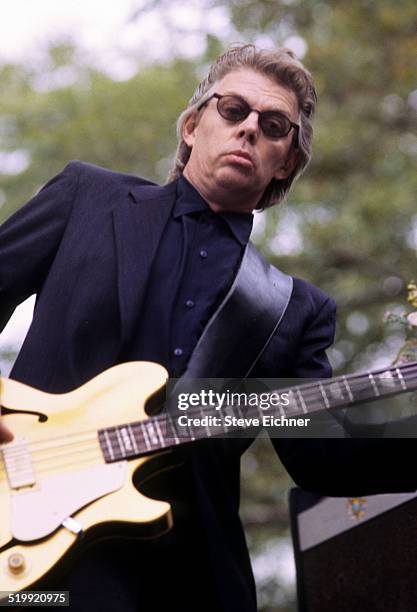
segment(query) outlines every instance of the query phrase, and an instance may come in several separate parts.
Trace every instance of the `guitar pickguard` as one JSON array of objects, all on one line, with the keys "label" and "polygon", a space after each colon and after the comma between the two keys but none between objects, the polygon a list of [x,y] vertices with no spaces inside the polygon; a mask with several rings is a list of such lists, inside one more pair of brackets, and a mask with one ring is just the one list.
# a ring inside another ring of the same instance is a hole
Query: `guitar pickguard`
[{"label": "guitar pickguard", "polygon": [[11,494],[11,533],[18,541],[25,542],[33,541],[49,535],[59,527],[66,519],[89,503],[121,488],[126,481],[127,467],[127,461],[122,461],[110,464],[105,464],[61,474],[54,475],[37,481],[36,487],[24,489]]}]

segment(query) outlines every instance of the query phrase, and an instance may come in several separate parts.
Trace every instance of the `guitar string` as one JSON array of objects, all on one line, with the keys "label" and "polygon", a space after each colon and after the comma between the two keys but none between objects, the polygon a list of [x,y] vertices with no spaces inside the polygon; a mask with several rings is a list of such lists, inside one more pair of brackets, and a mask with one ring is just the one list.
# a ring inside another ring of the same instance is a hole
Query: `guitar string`
[{"label": "guitar string", "polygon": [[[91,444],[91,441],[82,441],[84,442],[73,443],[71,452],[68,452],[67,448],[58,447],[54,450],[53,454],[48,454],[50,449],[43,451],[45,452],[38,451],[36,455],[36,462],[39,463],[47,461],[52,457],[59,460],[65,457],[71,458],[82,452],[95,450],[100,448],[98,444],[95,445]],[[19,457],[22,459],[27,456],[27,453],[23,451],[20,455],[12,457],[11,462],[13,463]],[[6,460],[10,461],[10,457],[8,455]]]},{"label": "guitar string", "polygon": [[[50,444],[50,440],[47,441],[47,445],[44,449],[39,449],[35,452],[31,453],[31,457],[36,456],[33,462],[33,469],[38,473],[55,469],[61,467],[72,466],[74,462],[74,454],[87,453],[93,451],[94,455],[88,456],[84,456],[83,459],[79,459],[78,462],[90,462],[95,459],[99,461],[105,459],[95,430],[90,435],[90,439],[85,437],[85,432],[76,435],[83,435],[83,439],[76,441],[67,442],[64,446],[61,444],[56,446],[61,452],[48,454],[50,450],[54,450],[54,446]],[[21,459],[28,455],[26,449],[18,448],[12,453],[8,453],[8,458],[12,458],[15,462]],[[7,473],[12,475],[19,472],[19,468],[13,468],[13,466],[9,466]],[[140,445],[142,450],[146,447],[144,436],[140,431],[141,435]],[[70,462],[60,464],[56,461],[66,457],[71,458]],[[0,466],[0,475],[6,473],[6,469]],[[48,466],[39,468],[42,462],[48,462]],[[66,447],[71,446],[71,451],[69,454]],[[91,445],[94,440],[95,446]],[[84,448],[79,447],[84,444]],[[47,453],[42,457],[42,453]],[[74,448],[78,445],[78,449]]]},{"label": "guitar string", "polygon": [[[319,400],[321,397],[321,392],[316,390],[321,384],[324,388],[332,386],[337,383],[341,383],[343,387],[345,384],[345,376],[341,376],[328,379],[323,379],[311,383],[296,385],[289,388],[275,389],[269,393],[294,389],[298,389],[303,393],[303,397],[310,399],[305,393],[313,392],[313,399],[316,394]],[[358,374],[348,375],[349,387],[353,390],[355,390],[351,383],[359,382],[360,383],[365,382],[369,388],[369,373],[360,373]],[[396,373],[396,367],[391,367],[393,368],[385,369],[381,368],[370,373],[375,377],[380,373],[392,371],[394,373],[393,380],[398,376]],[[401,366],[401,370],[409,369],[417,373],[417,362],[415,362]],[[92,430],[84,430],[73,435],[96,434],[97,429]],[[48,441],[56,441],[68,438],[70,436],[59,436],[55,438],[49,438]],[[32,448],[38,443],[43,444],[45,440],[40,440],[31,442]],[[358,390],[358,384],[355,389]],[[117,426],[121,427],[123,424]],[[111,428],[112,426],[107,427]]]},{"label": "guitar string", "polygon": [[[316,392],[317,388],[317,384],[312,384],[314,385],[310,385],[310,388],[306,387],[303,388],[304,394],[303,392],[303,396],[308,403],[311,398],[309,397],[310,393],[307,396],[306,391],[313,390],[313,399],[317,399],[322,400],[321,396]],[[157,421],[160,424],[165,424],[166,419],[166,415],[164,414],[153,418],[152,420],[153,422]],[[117,441],[117,433],[109,433],[111,441]],[[48,444],[47,448],[54,450],[54,445],[50,445],[50,440],[46,443]],[[255,406],[255,410],[256,410],[255,414],[259,414],[259,408]],[[364,375],[357,375],[361,378],[361,383],[364,379]],[[335,379],[332,379],[333,383],[322,383],[323,385],[328,384],[333,384]],[[145,420],[140,423],[142,424],[150,422]],[[155,447],[163,446],[158,443]],[[33,451],[33,455],[34,454],[40,451]],[[96,436],[96,432],[94,432],[94,439]],[[71,441],[70,444],[72,445],[75,443]],[[58,445],[62,448],[62,444]],[[40,449],[41,451],[46,450],[44,449]],[[251,416],[249,412],[248,417]],[[351,378],[351,382],[355,382],[352,380]],[[77,433],[73,435],[78,435]],[[383,372],[386,370],[382,370]],[[192,433],[192,427],[191,430]],[[85,432],[82,433],[85,434]],[[148,449],[151,450],[153,449]]]},{"label": "guitar string", "polygon": [[[103,456],[101,452],[97,453],[96,452],[91,456],[85,456],[82,458],[78,458],[78,460],[74,460],[74,450],[71,454],[71,461],[62,463],[61,464],[56,461],[57,458],[52,454],[50,458],[45,458],[44,461],[48,461],[48,466],[40,468],[38,459],[35,463],[34,470],[38,475],[51,470],[54,470],[65,467],[74,467],[75,464],[80,463],[85,463],[87,462],[91,464],[94,461],[103,461]],[[140,447],[146,449],[145,439],[143,434],[140,435],[141,441],[136,437]],[[77,453],[83,452],[84,455],[92,450],[96,451],[100,448],[96,446],[96,449],[87,448],[78,450]],[[192,439],[193,432],[191,432],[183,442],[190,442]],[[125,457],[121,456],[116,460],[120,461],[125,459]],[[163,445],[157,444],[158,449],[162,449]],[[171,446],[174,446],[175,440],[171,438],[172,443]],[[9,474],[12,475],[13,470],[9,470]],[[6,474],[4,470],[1,470],[0,473]],[[156,450],[156,446],[154,449],[148,449],[149,451]],[[112,441],[116,442],[116,438]],[[177,438],[177,443],[180,442]]]},{"label": "guitar string", "polygon": [[[56,446],[57,450],[64,451],[56,453],[53,446],[43,449],[38,450],[34,453],[30,453],[30,462],[31,468],[36,473],[62,468],[67,466],[70,467],[75,463],[84,462],[103,461],[104,457],[96,434],[90,439],[85,439],[76,441],[72,441],[63,445]],[[21,472],[18,466],[13,466],[14,463],[18,463],[19,459],[24,460],[28,452],[24,449],[19,449],[13,455],[9,453],[8,458],[11,463],[7,469],[5,465],[0,466],[0,475],[8,474],[12,477]],[[68,446],[72,448],[68,452]],[[47,463],[46,467],[41,464]],[[83,454],[82,458],[79,456]]]},{"label": "guitar string", "polygon": [[[70,462],[58,464],[56,460],[66,456],[65,453],[60,453],[58,457],[54,454],[47,456],[42,459],[38,457],[36,459],[33,463],[33,471],[37,474],[64,467],[72,467],[74,463],[91,462],[94,460],[103,460],[103,453],[100,446],[97,445],[95,448],[89,447],[79,449],[75,451],[76,454],[84,453],[84,455],[89,452],[93,451],[95,454],[91,456],[85,456],[77,461],[74,461],[74,448],[67,456],[72,458]],[[142,450],[147,448],[146,441],[143,433],[140,429],[136,434],[135,438]],[[0,475],[4,475],[8,474],[13,477],[16,472],[19,473],[19,468],[14,468],[9,466],[8,470],[0,468]],[[92,442],[87,439],[78,442],[78,445],[82,444],[86,445]],[[48,465],[45,467],[39,467],[42,461],[47,461]],[[165,415],[164,421],[168,420],[172,420],[170,415]],[[119,460],[124,460],[121,456]],[[138,440],[137,433],[139,436],[140,440]],[[171,442],[174,442],[173,437]],[[38,456],[40,451],[37,451]],[[148,451],[151,452],[152,448]],[[58,447],[62,449],[62,446]]]},{"label": "guitar string", "polygon": [[[303,392],[303,396],[306,401],[307,402],[311,401],[310,393],[306,394],[306,392],[313,391],[313,399],[322,401],[323,399],[317,391],[316,384],[313,389],[313,387],[310,388],[304,387]],[[47,440],[46,446],[40,448],[39,451],[35,451],[33,448],[34,444],[29,450],[33,450],[32,451],[33,456],[36,452],[42,452],[46,449],[50,449],[54,450],[57,444],[50,444],[51,440]],[[164,424],[165,426],[166,416],[167,415],[163,414],[152,418],[151,422],[158,422],[159,425]],[[259,413],[259,407],[254,406],[252,411],[254,414]],[[110,433],[109,435],[115,439],[117,437],[117,433]],[[77,442],[70,441],[69,443],[67,442],[66,446],[73,445]],[[93,436],[96,441],[96,432],[94,430]],[[141,424],[147,423],[151,424],[146,420],[141,422]],[[86,432],[81,432],[83,433],[73,435],[85,435]],[[250,415],[250,409],[248,412],[248,418]],[[59,444],[59,448],[62,448],[62,444]],[[324,383],[321,384],[325,387],[327,385]],[[42,441],[39,444],[43,445],[44,441]],[[19,453],[19,448],[15,450]],[[352,385],[349,386],[353,389]],[[251,405],[249,408],[252,409]]]},{"label": "guitar string", "polygon": [[[301,391],[306,403],[312,399],[317,399],[322,400],[321,391],[317,390],[320,384],[325,388],[330,387],[337,383],[341,383],[344,387],[345,382],[344,377],[336,377],[331,379],[324,379],[312,383],[300,385],[296,385],[288,389],[284,388],[275,390],[270,392],[271,393],[279,391],[282,392],[287,390],[296,389]],[[86,435],[91,434],[96,437],[98,430],[92,429],[65,436],[60,436],[53,438],[49,438],[47,441],[43,440],[35,440],[27,444],[29,449],[34,453],[37,446],[52,442],[58,442],[61,446],[61,440],[68,440],[71,436]],[[355,390],[355,382],[360,384],[368,381],[369,374],[349,375],[349,386],[353,392],[361,389],[357,384]],[[408,364],[408,366],[402,366],[402,370],[409,369],[417,373],[417,364]],[[383,373],[390,370],[379,369],[373,372],[372,375],[377,377],[378,373]],[[156,415],[150,420],[156,421],[160,418],[164,419],[164,415]],[[141,422],[149,422],[148,418]],[[395,372],[396,368],[390,368]],[[109,430],[112,426],[105,428]],[[116,427],[122,427],[122,424]],[[312,391],[312,396],[309,395]],[[369,387],[369,382],[367,386]]]},{"label": "guitar string", "polygon": [[[93,436],[89,439],[78,440],[77,442],[72,441],[64,446],[62,444],[56,447],[60,452],[55,452],[48,454],[55,447],[49,445],[46,449],[38,449],[35,453],[31,453],[31,458],[35,457],[33,464],[37,469],[42,462],[48,462],[47,470],[54,469],[57,465],[56,460],[62,460],[62,458],[70,458],[70,462],[62,465],[71,465],[74,461],[75,454],[94,452],[97,459],[103,459],[103,453],[95,431]],[[8,452],[8,459],[12,457],[12,463],[27,456],[26,449],[16,449],[13,454]],[[140,445],[143,451],[146,447],[144,436],[141,431],[140,436],[141,440]],[[12,474],[15,472],[19,472],[19,468],[14,468],[10,465],[7,473]],[[6,470],[0,468],[0,473],[6,473]],[[67,452],[67,446],[71,446],[71,451]],[[87,461],[90,460],[90,457],[83,460]],[[137,441],[137,433],[136,438]]]},{"label": "guitar string", "polygon": [[[88,442],[84,441],[85,448],[73,449],[71,453],[59,454],[60,455],[53,454],[31,461],[30,469],[36,474],[60,468],[71,467],[78,463],[83,463],[87,462],[91,463],[99,460],[103,460],[103,455],[99,446],[86,446]],[[11,477],[22,472],[18,467],[9,466],[7,470],[5,465],[0,466],[0,476],[8,473]],[[46,463],[46,465],[41,464]]]},{"label": "guitar string", "polygon": [[[311,401],[311,390],[313,393],[312,399],[319,400],[319,408],[324,410],[323,401],[323,397],[320,392],[317,392],[318,383],[313,383],[308,386],[300,386],[300,389],[303,389],[303,396],[307,403]],[[369,376],[369,373],[365,374],[359,374],[355,375],[350,378],[351,383],[362,383],[368,380]],[[153,422],[160,424],[166,425],[167,416],[169,418],[171,427],[174,427],[170,415],[162,414],[154,418]],[[392,390],[391,382],[397,384],[395,378],[396,377],[400,380],[396,366],[388,370],[392,374],[396,375],[392,376],[386,381],[383,379],[384,383],[388,382]],[[334,379],[320,381],[323,387],[332,385],[336,382],[340,383],[342,381],[345,383],[344,377],[332,378]],[[108,434],[111,442],[116,442],[120,447],[118,434],[116,430]],[[402,368],[404,370],[406,369],[412,372],[417,371],[417,368],[415,364],[407,364],[407,366]],[[255,406],[253,411],[251,406],[248,412],[258,415],[261,413],[259,406]],[[382,368],[373,372],[374,377],[375,376],[386,373],[387,369]],[[393,390],[397,395],[399,391],[405,392],[414,390],[412,389],[404,389],[401,383],[401,387]],[[191,437],[197,438],[202,437],[207,437],[204,433],[203,436],[194,435],[197,433],[192,431],[192,427],[190,427]],[[171,436],[171,444],[168,446],[173,446],[181,441]],[[149,451],[154,450],[169,445],[167,444],[164,445],[157,442],[154,449],[150,448]],[[358,387],[358,384],[354,385],[350,385],[351,390],[356,391],[356,392],[364,387]],[[146,427],[150,422],[145,421],[140,424]],[[298,407],[297,413],[298,417],[304,415],[302,414]],[[213,436],[213,430],[209,429],[208,433]],[[187,441],[190,441],[190,435],[188,435]],[[142,439],[143,441],[145,435],[141,434]],[[346,405],[345,401],[341,404]],[[229,429],[233,430],[233,426]],[[165,434],[163,439],[166,439]],[[337,407],[335,405],[331,407]],[[284,416],[290,416],[289,414]]]},{"label": "guitar string", "polygon": [[[306,385],[301,385],[298,387],[303,393],[303,397],[307,403],[312,399],[324,401],[317,390],[319,382],[324,387],[332,385],[336,382],[344,382],[343,377],[337,377],[332,379],[327,379]],[[358,390],[358,384],[355,389],[355,382],[364,383],[368,378],[370,374],[359,374],[349,377],[350,387],[353,391]],[[47,447],[32,451],[31,456],[45,451],[54,450],[56,447],[63,449],[63,444],[49,444],[53,439],[46,440]],[[151,422],[161,424],[166,424],[167,416],[169,416],[165,414],[152,417]],[[71,436],[73,437],[80,436],[80,435],[84,436],[91,433],[95,442],[97,439],[97,431],[93,430],[76,433]],[[417,366],[413,364],[408,364],[405,366],[400,367],[402,372],[408,370],[407,374],[413,373],[417,370]],[[64,446],[73,446],[83,441],[68,441],[69,436],[64,437],[60,436],[54,440],[59,441],[63,439],[67,439],[67,443]],[[396,374],[396,368],[391,368],[389,369],[382,369],[372,372],[373,376],[377,376],[380,373],[391,372]],[[143,445],[143,450],[147,450],[151,451],[158,448],[163,448],[164,446],[158,442],[153,449],[152,446],[149,450],[146,444]],[[110,432],[109,434],[111,442],[119,440],[116,432]],[[250,413],[251,409],[254,414],[260,414],[258,406],[251,407],[250,405],[248,413]],[[44,444],[46,441],[39,441],[32,444],[28,444],[27,448],[31,451],[31,446],[40,445]],[[147,425],[150,421],[145,419],[144,421],[134,422],[139,425]],[[46,457],[42,460],[49,460],[57,455],[51,453],[50,457]],[[146,442],[143,433],[141,442]],[[72,450],[71,456],[73,459],[74,450]],[[89,449],[75,452],[84,452]],[[391,380],[395,381],[395,375]],[[170,441],[175,442],[174,437]],[[192,429],[191,427],[191,436],[193,436]],[[17,448],[15,452],[20,452]],[[91,439],[86,441],[90,443]],[[324,408],[321,404],[320,408]],[[286,391],[283,389],[279,391]],[[112,427],[106,428],[111,429]],[[305,413],[300,414],[300,416]]]}]

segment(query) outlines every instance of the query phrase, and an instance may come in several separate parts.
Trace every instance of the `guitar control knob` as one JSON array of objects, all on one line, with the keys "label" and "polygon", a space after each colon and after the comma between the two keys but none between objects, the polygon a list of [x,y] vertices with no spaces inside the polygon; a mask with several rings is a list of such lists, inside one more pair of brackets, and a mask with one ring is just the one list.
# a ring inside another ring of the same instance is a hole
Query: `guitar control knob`
[{"label": "guitar control knob", "polygon": [[20,553],[14,553],[8,557],[8,567],[10,572],[14,574],[19,574],[23,572],[26,568],[26,563],[24,555]]}]

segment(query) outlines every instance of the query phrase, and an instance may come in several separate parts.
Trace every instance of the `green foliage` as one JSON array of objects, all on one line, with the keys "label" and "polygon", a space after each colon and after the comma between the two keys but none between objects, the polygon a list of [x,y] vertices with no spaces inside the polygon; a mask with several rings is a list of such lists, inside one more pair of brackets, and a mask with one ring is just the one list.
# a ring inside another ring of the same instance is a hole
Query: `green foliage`
[{"label": "green foliage", "polygon": [[[185,106],[190,95],[190,89],[196,80],[194,63],[174,59],[170,65],[152,65],[141,71],[128,81],[116,82],[96,70],[75,64],[68,66],[74,74],[74,81],[66,86],[50,89],[60,69],[62,75],[63,66],[53,66],[49,73],[36,75],[19,66],[0,66],[0,80],[6,87],[0,103],[0,151],[25,151],[30,160],[28,167],[19,174],[0,175],[0,188],[6,196],[6,201],[1,210],[1,215],[4,219],[71,159],[81,159],[120,171],[141,175],[156,180],[164,180],[176,145],[175,130],[176,119]],[[51,59],[71,59],[70,49],[55,48],[50,49]]]},{"label": "green foliage", "polygon": [[[315,127],[315,143],[313,160],[306,174],[293,191],[288,204],[298,215],[303,245],[302,251],[288,256],[277,253],[275,262],[288,271],[313,281],[333,296],[338,304],[338,330],[334,363],[337,370],[355,369],[371,365],[375,358],[389,362],[395,353],[392,331],[382,325],[384,311],[403,301],[406,282],[416,274],[415,212],[417,137],[417,99],[415,76],[417,6],[411,0],[398,3],[387,0],[380,2],[308,2],[300,0],[291,2],[233,3],[241,24],[258,25],[278,43],[285,43],[285,36],[297,34],[307,43],[306,64],[315,76],[319,98]],[[269,213],[271,227],[261,243],[267,248],[274,236],[278,216],[276,210]],[[359,329],[352,325],[351,312],[359,313],[368,324]],[[263,23],[275,5],[276,17]]]},{"label": "green foliage", "polygon": [[408,293],[407,300],[414,310],[405,310],[396,312],[388,311],[385,315],[385,320],[388,325],[394,326],[403,330],[405,338],[404,344],[402,344],[394,361],[394,365],[399,365],[414,361],[417,361],[417,310],[417,286],[414,280],[407,284]]}]

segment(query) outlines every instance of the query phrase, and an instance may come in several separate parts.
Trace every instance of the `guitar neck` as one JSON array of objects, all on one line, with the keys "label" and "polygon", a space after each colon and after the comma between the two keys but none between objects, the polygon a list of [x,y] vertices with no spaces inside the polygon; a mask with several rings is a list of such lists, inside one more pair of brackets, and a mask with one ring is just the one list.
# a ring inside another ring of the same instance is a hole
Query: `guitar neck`
[{"label": "guitar neck", "polygon": [[145,420],[99,430],[98,434],[101,448],[106,462],[118,461],[137,457],[199,440],[232,433],[243,429],[255,429],[262,426],[263,418],[267,413],[273,419],[305,417],[306,415],[339,407],[346,407],[411,391],[417,389],[417,362],[412,362],[399,366],[358,374],[346,375],[268,392],[270,394],[275,393],[286,400],[276,405],[270,405],[265,410],[260,401],[247,405],[240,403],[232,403],[219,410],[215,407],[199,406],[190,408],[180,421],[178,415],[163,413]]}]

